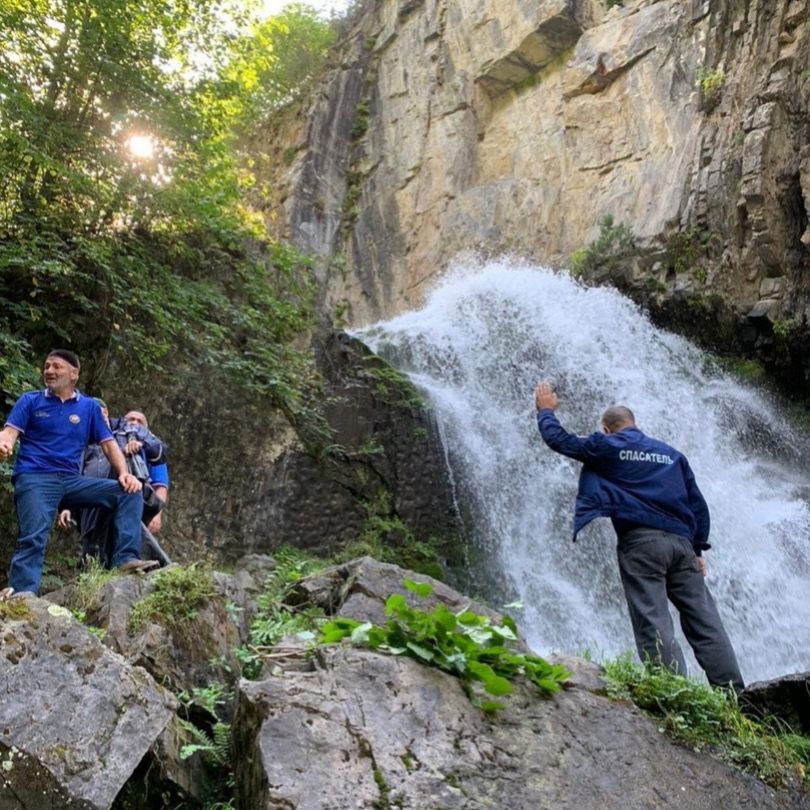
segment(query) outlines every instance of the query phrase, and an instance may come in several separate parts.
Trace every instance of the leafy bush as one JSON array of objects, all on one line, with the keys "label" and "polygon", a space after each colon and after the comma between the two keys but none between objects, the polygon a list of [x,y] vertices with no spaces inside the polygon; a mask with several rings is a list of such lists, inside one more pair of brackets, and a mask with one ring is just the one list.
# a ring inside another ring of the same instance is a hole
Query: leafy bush
[{"label": "leafy bush", "polygon": [[697,70],[697,79],[701,94],[701,101],[703,109],[710,112],[720,101],[725,80],[725,76],[723,70],[719,68],[712,70],[702,67]]},{"label": "leafy bush", "polygon": [[620,259],[630,253],[635,248],[635,239],[629,228],[622,224],[615,224],[613,216],[608,214],[602,217],[599,222],[600,232],[597,238],[587,247],[578,249],[570,256],[570,268],[573,275],[581,275],[592,272],[597,269],[603,269],[611,270],[618,267]]},{"label": "leafy bush", "polygon": [[772,718],[757,722],[743,715],[735,695],[731,692],[714,688],[675,674],[666,668],[645,668],[633,663],[629,655],[604,663],[605,677],[609,684],[609,693],[613,698],[630,700],[659,721],[660,728],[675,739],[697,750],[709,747],[724,760],[776,787],[786,787],[797,779],[807,779],[810,762],[810,739],[790,733],[782,724]]},{"label": "leafy bush", "polygon": [[[501,702],[473,697],[471,690],[472,682],[481,683],[488,694],[503,697],[513,691],[512,681],[521,678],[529,679],[545,696],[555,693],[570,675],[563,667],[550,664],[540,657],[513,651],[518,637],[515,622],[509,617],[504,617],[503,625],[493,625],[488,617],[465,610],[455,613],[439,602],[430,612],[409,607],[403,594],[391,594],[386,601],[386,615],[393,617],[383,627],[346,618],[337,618],[323,626],[319,644],[331,644],[347,638],[354,643],[397,655],[405,655],[459,677],[476,705],[486,711],[495,711],[504,707]],[[433,591],[430,584],[404,580],[405,588],[420,597],[429,597]]]}]

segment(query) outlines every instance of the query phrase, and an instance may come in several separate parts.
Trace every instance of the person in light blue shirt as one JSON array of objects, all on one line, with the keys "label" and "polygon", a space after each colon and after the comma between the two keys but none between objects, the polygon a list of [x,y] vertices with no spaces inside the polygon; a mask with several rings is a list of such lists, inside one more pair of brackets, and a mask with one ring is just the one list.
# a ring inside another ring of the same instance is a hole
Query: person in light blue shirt
[{"label": "person in light blue shirt", "polygon": [[554,412],[560,402],[548,383],[540,383],[535,390],[538,428],[545,443],[556,452],[583,463],[575,507],[574,538],[593,518],[610,517],[618,538],[617,553],[621,576],[640,659],[665,665],[684,675],[688,674],[683,654],[675,637],[668,605],[670,600],[679,612],[682,629],[710,683],[741,691],[744,686],[735,655],[713,599],[705,583],[706,566],[701,553],[709,547],[710,513],[686,458],[674,448],[641,432],[636,425],[632,411],[624,406],[609,407],[602,416],[602,431],[583,438],[567,432],[560,424]]},{"label": "person in light blue shirt", "polygon": [[[127,471],[126,462],[103,419],[99,405],[76,388],[80,370],[78,357],[69,350],[54,350],[46,358],[43,371],[45,390],[24,393],[16,402],[0,434],[0,459],[9,459],[19,438],[19,448],[12,472],[19,533],[8,576],[9,586],[0,593],[0,598],[7,598],[13,594],[38,594],[46,545],[60,501],[67,507],[103,506],[114,511],[115,539],[114,564],[124,571],[146,570],[154,565],[140,559],[141,483]],[[100,480],[81,475],[83,453],[88,443],[99,443],[116,474],[116,480]]]}]

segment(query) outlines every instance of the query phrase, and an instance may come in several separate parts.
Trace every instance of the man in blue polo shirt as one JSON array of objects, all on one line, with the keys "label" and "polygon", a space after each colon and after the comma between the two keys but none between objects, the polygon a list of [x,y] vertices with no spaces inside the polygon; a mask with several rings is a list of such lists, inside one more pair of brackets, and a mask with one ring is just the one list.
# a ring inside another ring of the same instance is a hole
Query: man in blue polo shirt
[{"label": "man in blue polo shirt", "polygon": [[[76,389],[80,362],[73,352],[54,349],[46,359],[43,373],[46,389],[23,394],[13,408],[0,435],[0,458],[9,458],[19,437],[20,445],[12,473],[19,530],[19,536],[9,571],[9,587],[2,594],[5,598],[13,593],[38,593],[45,551],[51,527],[60,502],[67,507],[103,506],[114,511],[115,542],[113,563],[124,571],[146,570],[154,564],[140,560],[141,483],[128,473],[125,460],[103,419],[99,405]],[[84,449],[88,443],[99,443],[117,476],[117,480],[91,478],[80,475]]]},{"label": "man in blue polo shirt", "polygon": [[672,447],[646,436],[636,427],[633,413],[624,406],[609,407],[602,416],[602,432],[583,438],[566,432],[554,415],[559,400],[548,383],[540,383],[535,392],[538,428],[544,441],[554,451],[582,462],[574,521],[574,536],[596,517],[610,517],[618,537],[618,562],[638,651],[642,659],[660,663],[685,675],[687,670],[669,612],[668,598],[679,611],[682,629],[710,683],[741,690],[744,685],[733,650],[712,597],[705,584],[706,567],[701,552],[709,547],[710,514],[686,458]]}]

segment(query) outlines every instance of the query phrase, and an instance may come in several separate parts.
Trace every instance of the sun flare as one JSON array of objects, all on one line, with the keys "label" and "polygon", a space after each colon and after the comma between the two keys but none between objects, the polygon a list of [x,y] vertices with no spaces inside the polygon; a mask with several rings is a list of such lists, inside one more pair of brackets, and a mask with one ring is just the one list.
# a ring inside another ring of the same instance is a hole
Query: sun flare
[{"label": "sun flare", "polygon": [[126,142],[127,149],[132,156],[137,159],[149,159],[154,156],[156,144],[154,139],[151,135],[141,134],[137,134],[129,137]]}]

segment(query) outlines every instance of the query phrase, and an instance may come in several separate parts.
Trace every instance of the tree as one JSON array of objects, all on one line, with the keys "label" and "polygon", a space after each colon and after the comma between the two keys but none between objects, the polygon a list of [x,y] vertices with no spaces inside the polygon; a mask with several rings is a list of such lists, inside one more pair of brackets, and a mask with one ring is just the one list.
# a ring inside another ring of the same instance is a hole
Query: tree
[{"label": "tree", "polygon": [[0,297],[4,302],[0,321],[0,388],[12,399],[37,376],[32,366],[52,345],[72,346],[86,358],[84,384],[92,387],[112,364],[119,370],[163,367],[168,355],[186,355],[230,372],[242,383],[271,397],[295,423],[312,377],[307,356],[293,348],[293,340],[310,325],[313,290],[310,262],[288,247],[267,241],[257,218],[244,206],[240,191],[245,175],[235,145],[238,132],[255,110],[269,111],[271,96],[278,104],[313,67],[304,56],[308,38],[322,59],[329,26],[301,7],[285,13],[287,22],[257,23],[246,38],[233,35],[250,9],[201,0],[0,0]]}]

